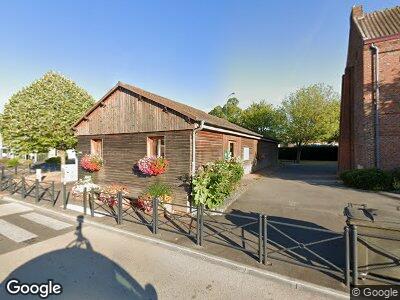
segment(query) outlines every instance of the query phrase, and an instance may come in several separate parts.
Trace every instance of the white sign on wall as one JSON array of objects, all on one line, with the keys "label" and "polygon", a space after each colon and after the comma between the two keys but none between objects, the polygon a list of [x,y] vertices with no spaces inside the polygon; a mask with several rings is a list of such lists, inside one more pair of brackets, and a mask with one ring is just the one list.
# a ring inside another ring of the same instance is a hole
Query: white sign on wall
[{"label": "white sign on wall", "polygon": [[244,160],[249,160],[250,158],[250,151],[248,150],[251,150],[247,147],[244,147],[243,150],[243,160],[246,161]]}]

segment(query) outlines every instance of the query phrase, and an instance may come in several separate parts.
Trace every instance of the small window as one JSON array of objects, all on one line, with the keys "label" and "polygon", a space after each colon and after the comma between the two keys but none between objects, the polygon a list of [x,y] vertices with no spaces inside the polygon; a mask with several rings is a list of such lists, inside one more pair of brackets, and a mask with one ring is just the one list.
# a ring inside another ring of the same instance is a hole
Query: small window
[{"label": "small window", "polygon": [[147,144],[147,155],[150,156],[165,157],[165,140],[163,136],[160,136],[156,137],[148,137]]},{"label": "small window", "polygon": [[102,139],[92,139],[91,142],[91,154],[99,155],[101,158],[103,153],[102,148]]},{"label": "small window", "polygon": [[229,141],[228,148],[229,154],[230,152],[230,157],[233,157],[231,158],[235,157],[235,142],[233,141]]},{"label": "small window", "polygon": [[250,159],[250,151],[249,147],[244,147],[243,150],[243,160],[245,161]]}]

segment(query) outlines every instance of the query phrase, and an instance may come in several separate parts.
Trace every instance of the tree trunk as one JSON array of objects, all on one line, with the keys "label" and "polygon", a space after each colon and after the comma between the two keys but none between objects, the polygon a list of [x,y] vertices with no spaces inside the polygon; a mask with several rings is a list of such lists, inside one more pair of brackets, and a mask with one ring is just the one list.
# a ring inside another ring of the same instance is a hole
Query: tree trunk
[{"label": "tree trunk", "polygon": [[301,144],[298,144],[297,146],[296,159],[296,163],[299,164],[301,159],[301,154],[302,148]]},{"label": "tree trunk", "polygon": [[58,150],[58,153],[61,159],[61,166],[65,165],[66,163],[66,151],[64,150]]}]

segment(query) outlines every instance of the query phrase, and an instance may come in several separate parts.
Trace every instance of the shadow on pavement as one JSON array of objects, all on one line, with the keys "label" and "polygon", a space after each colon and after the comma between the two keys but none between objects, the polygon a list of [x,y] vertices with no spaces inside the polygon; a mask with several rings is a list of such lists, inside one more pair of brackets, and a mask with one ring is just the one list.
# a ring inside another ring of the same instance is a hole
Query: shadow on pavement
[{"label": "shadow on pavement", "polygon": [[[268,259],[277,260],[310,268],[317,269],[333,278],[342,281],[343,270],[345,263],[345,246],[343,234],[329,230],[315,223],[294,219],[275,216],[268,216],[267,237],[267,253]],[[232,210],[233,214],[258,219],[258,213],[250,212],[244,212],[240,210]],[[258,224],[254,224],[243,228],[255,238],[258,238]],[[231,217],[227,214],[227,219],[238,226],[242,226],[247,220],[239,217]]]},{"label": "shadow on pavement", "polygon": [[39,299],[38,296],[11,295],[7,294],[5,287],[8,280],[13,278],[17,279],[22,283],[45,283],[50,279],[62,285],[63,293],[56,297],[62,299],[157,299],[157,293],[153,285],[147,283],[144,288],[120,266],[108,258],[94,251],[89,241],[83,236],[82,232],[83,216],[78,216],[77,220],[78,224],[75,231],[76,239],[73,241],[64,249],[53,251],[42,255],[27,262],[12,272],[8,276],[1,284],[0,299]]}]

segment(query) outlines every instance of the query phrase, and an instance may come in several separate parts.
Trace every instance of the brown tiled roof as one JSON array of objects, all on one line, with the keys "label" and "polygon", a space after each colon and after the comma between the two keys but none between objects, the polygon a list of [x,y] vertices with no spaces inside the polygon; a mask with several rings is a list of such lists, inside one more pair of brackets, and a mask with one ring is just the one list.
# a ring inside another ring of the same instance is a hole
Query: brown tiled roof
[{"label": "brown tiled roof", "polygon": [[209,114],[203,111],[179,102],[174,101],[169,99],[152,93],[131,85],[119,82],[110,91],[91,108],[87,111],[83,117],[74,124],[73,128],[77,126],[80,122],[99,106],[101,102],[105,100],[112,92],[119,88],[123,88],[134,93],[157,103],[192,119],[192,120],[197,122],[204,121],[206,125],[210,125],[224,129],[231,130],[236,132],[243,133],[257,137],[263,137],[259,134],[237,125],[230,122],[226,120]]},{"label": "brown tiled roof", "polygon": [[393,35],[400,33],[400,5],[392,8],[380,11],[376,11],[371,13],[362,13],[362,7],[353,7],[353,17],[354,21],[359,29],[364,39],[371,39],[380,38]]}]

